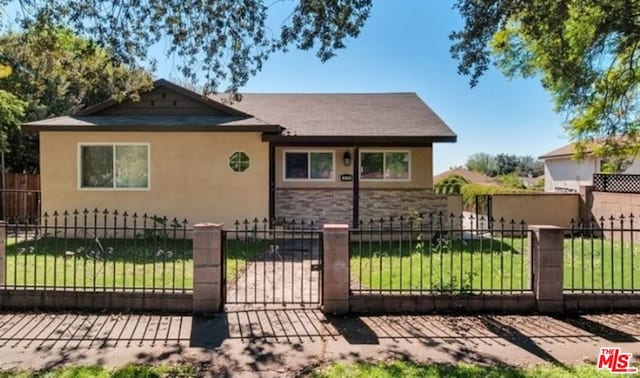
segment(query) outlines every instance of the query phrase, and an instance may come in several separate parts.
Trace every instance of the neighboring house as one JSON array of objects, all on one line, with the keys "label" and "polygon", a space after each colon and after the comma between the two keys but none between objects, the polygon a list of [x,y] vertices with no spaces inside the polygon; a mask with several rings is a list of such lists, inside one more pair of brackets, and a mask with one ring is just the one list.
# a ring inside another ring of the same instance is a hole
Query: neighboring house
[{"label": "neighboring house", "polygon": [[464,178],[471,183],[491,185],[498,185],[497,181],[493,178],[483,173],[472,171],[462,167],[453,167],[448,170],[433,177],[434,184],[450,176],[454,175],[458,175]]},{"label": "neighboring house", "polygon": [[108,101],[88,108],[74,116],[59,117],[25,124],[25,128],[40,135],[40,162],[43,211],[97,208],[184,218],[192,222],[221,221],[228,225],[237,219],[287,218],[354,223],[376,217],[406,214],[410,211],[447,211],[447,198],[432,194],[432,144],[438,142],[456,142],[456,134],[414,93],[364,94],[244,94],[241,101],[228,105],[213,98],[208,98],[163,80],[157,80],[152,91],[142,94],[140,101]]},{"label": "neighboring house", "polygon": [[[592,185],[594,173],[598,173],[602,171],[602,165],[607,160],[594,156],[588,152],[582,161],[573,159],[574,144],[569,144],[549,152],[539,157],[544,163],[545,177],[545,192],[577,192],[581,186],[588,185]],[[634,160],[632,164],[623,173],[636,174],[640,174],[640,161]]]}]

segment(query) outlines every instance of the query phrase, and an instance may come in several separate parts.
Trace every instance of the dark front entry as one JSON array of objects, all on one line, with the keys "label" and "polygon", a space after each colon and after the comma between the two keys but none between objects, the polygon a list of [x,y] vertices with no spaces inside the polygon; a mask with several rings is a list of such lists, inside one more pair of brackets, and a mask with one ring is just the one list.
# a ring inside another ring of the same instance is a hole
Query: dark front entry
[{"label": "dark front entry", "polygon": [[311,305],[319,305],[321,301],[322,233],[315,225],[302,222],[287,221],[276,223],[271,228],[267,220],[261,221],[255,220],[237,223],[233,229],[224,231],[224,267],[223,276],[225,280],[224,291],[224,300],[226,304],[269,304],[284,305],[288,304]]}]

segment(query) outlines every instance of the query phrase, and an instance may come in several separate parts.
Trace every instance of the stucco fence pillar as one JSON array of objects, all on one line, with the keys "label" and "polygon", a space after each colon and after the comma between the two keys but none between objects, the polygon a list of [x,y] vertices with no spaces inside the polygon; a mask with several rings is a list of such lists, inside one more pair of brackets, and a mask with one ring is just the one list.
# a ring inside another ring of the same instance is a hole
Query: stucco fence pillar
[{"label": "stucco fence pillar", "polygon": [[222,310],[222,242],[223,242],[222,233],[223,224],[205,223],[201,223],[194,226],[193,239],[193,262],[194,266],[193,299],[193,312],[197,314],[212,313]]},{"label": "stucco fence pillar", "polygon": [[529,225],[530,235],[530,240],[531,256],[533,276],[533,289],[535,296],[537,309],[539,312],[552,313],[558,313],[564,311],[563,277],[564,229],[555,226],[545,225]]},{"label": "stucco fence pillar", "polygon": [[322,296],[322,312],[337,315],[349,313],[350,278],[349,259],[349,226],[345,224],[329,224],[324,226],[323,231],[323,273]]}]

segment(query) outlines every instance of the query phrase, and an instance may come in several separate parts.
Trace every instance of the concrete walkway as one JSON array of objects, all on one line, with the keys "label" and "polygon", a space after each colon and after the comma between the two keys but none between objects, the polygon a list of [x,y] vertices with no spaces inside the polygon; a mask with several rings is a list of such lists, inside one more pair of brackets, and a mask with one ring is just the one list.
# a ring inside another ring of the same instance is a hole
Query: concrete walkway
[{"label": "concrete walkway", "polygon": [[392,358],[409,358],[417,361],[503,363],[514,365],[534,364],[547,362],[562,363],[594,362],[601,346],[618,346],[636,356],[640,354],[640,314],[585,315],[576,317],[521,316],[511,315],[443,316],[386,316],[326,317],[316,309],[295,309],[234,311],[206,317],[152,314],[12,313],[0,314],[0,365],[4,369],[36,369],[72,364],[98,364],[108,366],[119,366],[126,363],[184,363],[197,364],[205,376],[210,374],[264,376],[294,376],[326,361],[382,360]]}]

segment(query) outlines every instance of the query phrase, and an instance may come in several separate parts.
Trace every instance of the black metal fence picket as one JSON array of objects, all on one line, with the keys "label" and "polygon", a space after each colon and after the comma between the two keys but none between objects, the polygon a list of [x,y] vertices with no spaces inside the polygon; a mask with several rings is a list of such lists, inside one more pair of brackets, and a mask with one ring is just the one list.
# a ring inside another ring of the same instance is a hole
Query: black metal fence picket
[{"label": "black metal fence picket", "polygon": [[565,230],[569,236],[564,240],[564,289],[569,292],[576,293],[640,293],[640,229],[634,221],[636,217],[632,214],[624,216],[584,220],[572,220],[570,228]]},{"label": "black metal fence picket", "polygon": [[458,216],[439,213],[430,213],[406,217],[372,220],[360,223],[358,228],[350,231],[350,253],[351,291],[357,293],[433,294],[438,293],[522,293],[531,291],[531,267],[529,254],[527,225],[522,222]]},{"label": "black metal fence picket", "polygon": [[252,220],[236,221],[234,227],[223,232],[224,244],[223,251],[224,255],[225,303],[230,304],[318,304],[320,299],[322,252],[322,232],[314,222],[310,222],[281,219],[270,222],[266,219],[260,220],[256,219]]},{"label": "black metal fence picket", "polygon": [[18,221],[7,220],[5,224],[6,254],[3,288],[99,291],[127,291],[184,292],[193,289],[193,268],[191,230],[186,220],[180,221],[163,217],[133,214],[85,209],[84,211],[46,213],[40,218]]}]

